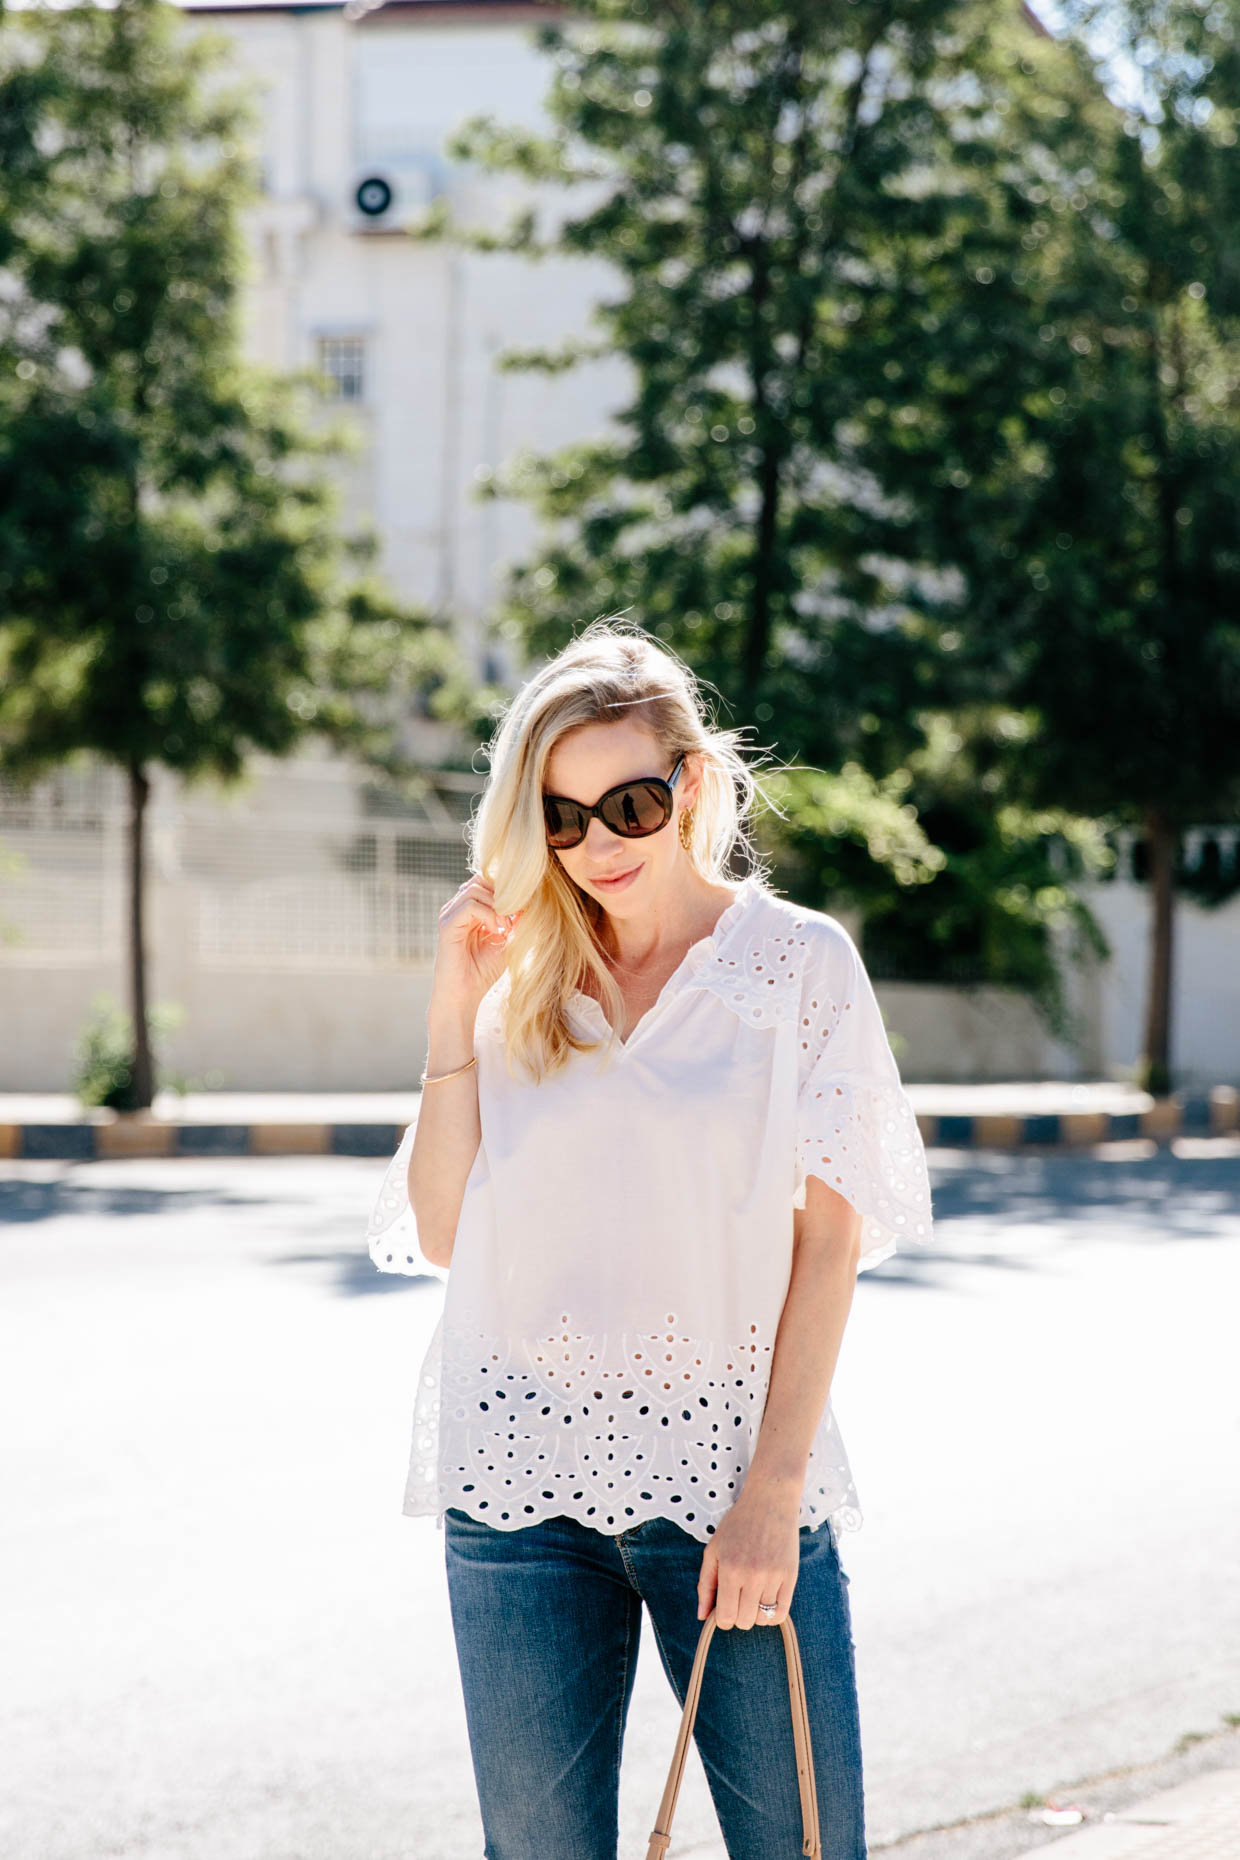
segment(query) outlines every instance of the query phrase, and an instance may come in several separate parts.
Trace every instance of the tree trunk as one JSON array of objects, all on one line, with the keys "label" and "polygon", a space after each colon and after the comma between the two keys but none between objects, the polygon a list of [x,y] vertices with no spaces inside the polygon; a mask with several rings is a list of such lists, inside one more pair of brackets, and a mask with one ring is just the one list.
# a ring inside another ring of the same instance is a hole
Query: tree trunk
[{"label": "tree trunk", "polygon": [[1173,965],[1174,875],[1178,836],[1166,814],[1153,808],[1146,813],[1145,822],[1149,858],[1148,873],[1151,895],[1151,931],[1149,980],[1143,1066],[1145,1087],[1155,1096],[1166,1096],[1171,1090],[1170,1048]]},{"label": "tree trunk", "polygon": [[130,1109],[150,1109],[154,1093],[154,1072],[147,1018],[144,924],[144,838],[145,812],[151,785],[140,763],[129,767],[130,818],[129,823],[130,938],[130,999],[134,1038]]},{"label": "tree trunk", "polygon": [[760,506],[756,533],[752,598],[743,661],[744,690],[751,696],[760,690],[769,651],[772,615],[772,588],[775,575],[781,458],[774,447],[768,447],[763,457],[760,475]]}]

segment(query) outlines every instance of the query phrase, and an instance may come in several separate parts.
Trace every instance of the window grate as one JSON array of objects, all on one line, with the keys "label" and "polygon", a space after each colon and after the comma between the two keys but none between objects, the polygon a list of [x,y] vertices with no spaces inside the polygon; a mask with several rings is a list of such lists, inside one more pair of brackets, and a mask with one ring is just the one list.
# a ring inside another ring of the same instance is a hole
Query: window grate
[{"label": "window grate", "polygon": [[326,400],[360,402],[365,399],[365,343],[361,337],[323,337],[318,340],[318,367],[327,382],[321,392]]}]

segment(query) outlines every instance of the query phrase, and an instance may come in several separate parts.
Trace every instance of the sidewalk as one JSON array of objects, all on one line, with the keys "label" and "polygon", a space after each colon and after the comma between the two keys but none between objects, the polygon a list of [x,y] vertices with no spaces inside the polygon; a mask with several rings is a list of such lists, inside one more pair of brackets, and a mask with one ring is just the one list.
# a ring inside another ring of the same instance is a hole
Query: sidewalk
[{"label": "sidewalk", "polygon": [[[375,1157],[393,1154],[407,1124],[417,1116],[419,1091],[392,1093],[158,1093],[152,1112],[124,1115],[108,1110],[85,1111],[71,1094],[0,1094],[0,1157],[82,1160],[119,1157],[331,1154]],[[1231,1086],[1157,1100],[1131,1086],[1106,1082],[1083,1084],[1050,1081],[983,1085],[913,1084],[907,1087],[926,1146],[1039,1151],[1145,1138],[1165,1143],[1178,1136],[1221,1137],[1240,1134],[1240,1093]]]},{"label": "sidewalk", "polygon": [[1240,1770],[1230,1769],[1202,1775],[1105,1818],[1101,1822],[1026,1851],[1030,1860],[1054,1855],[1056,1860],[1240,1860]]},{"label": "sidewalk", "polygon": [[[1046,1842],[1020,1849],[1020,1860],[1098,1860],[1240,1860],[1240,1769],[1225,1769],[1201,1775],[1102,1817],[1091,1825],[1064,1832]],[[678,1860],[727,1860],[722,1844],[717,1842],[684,1851]],[[897,1859],[905,1844],[898,1841],[892,1849],[876,1849],[876,1855],[889,1851]]]}]

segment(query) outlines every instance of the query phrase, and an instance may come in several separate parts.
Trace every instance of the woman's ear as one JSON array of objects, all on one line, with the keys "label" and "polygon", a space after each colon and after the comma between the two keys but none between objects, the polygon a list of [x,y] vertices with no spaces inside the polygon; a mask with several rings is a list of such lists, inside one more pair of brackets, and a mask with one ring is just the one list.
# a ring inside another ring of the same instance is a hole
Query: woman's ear
[{"label": "woman's ear", "polygon": [[680,805],[686,809],[695,805],[701,793],[703,759],[698,751],[690,751],[685,754],[683,771],[681,777],[677,784],[676,792],[680,799]]}]

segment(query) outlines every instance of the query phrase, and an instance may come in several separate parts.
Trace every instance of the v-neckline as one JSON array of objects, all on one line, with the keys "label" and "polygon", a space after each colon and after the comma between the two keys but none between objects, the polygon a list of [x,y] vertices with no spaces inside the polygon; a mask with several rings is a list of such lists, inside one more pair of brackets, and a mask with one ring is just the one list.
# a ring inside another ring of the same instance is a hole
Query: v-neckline
[{"label": "v-neckline", "polygon": [[[748,900],[752,887],[752,880],[748,877],[740,881],[731,903],[724,907],[711,932],[690,945],[675,968],[665,981],[654,1001],[637,1019],[625,1037],[617,1036],[617,1044],[622,1052],[627,1052],[641,1032],[657,1013],[692,956],[706,945],[713,944],[723,930],[731,927],[730,920],[739,914],[742,904]],[[613,1031],[599,1002],[582,990],[575,990],[570,998],[585,1003],[596,1012],[598,1018],[609,1033]]]}]

